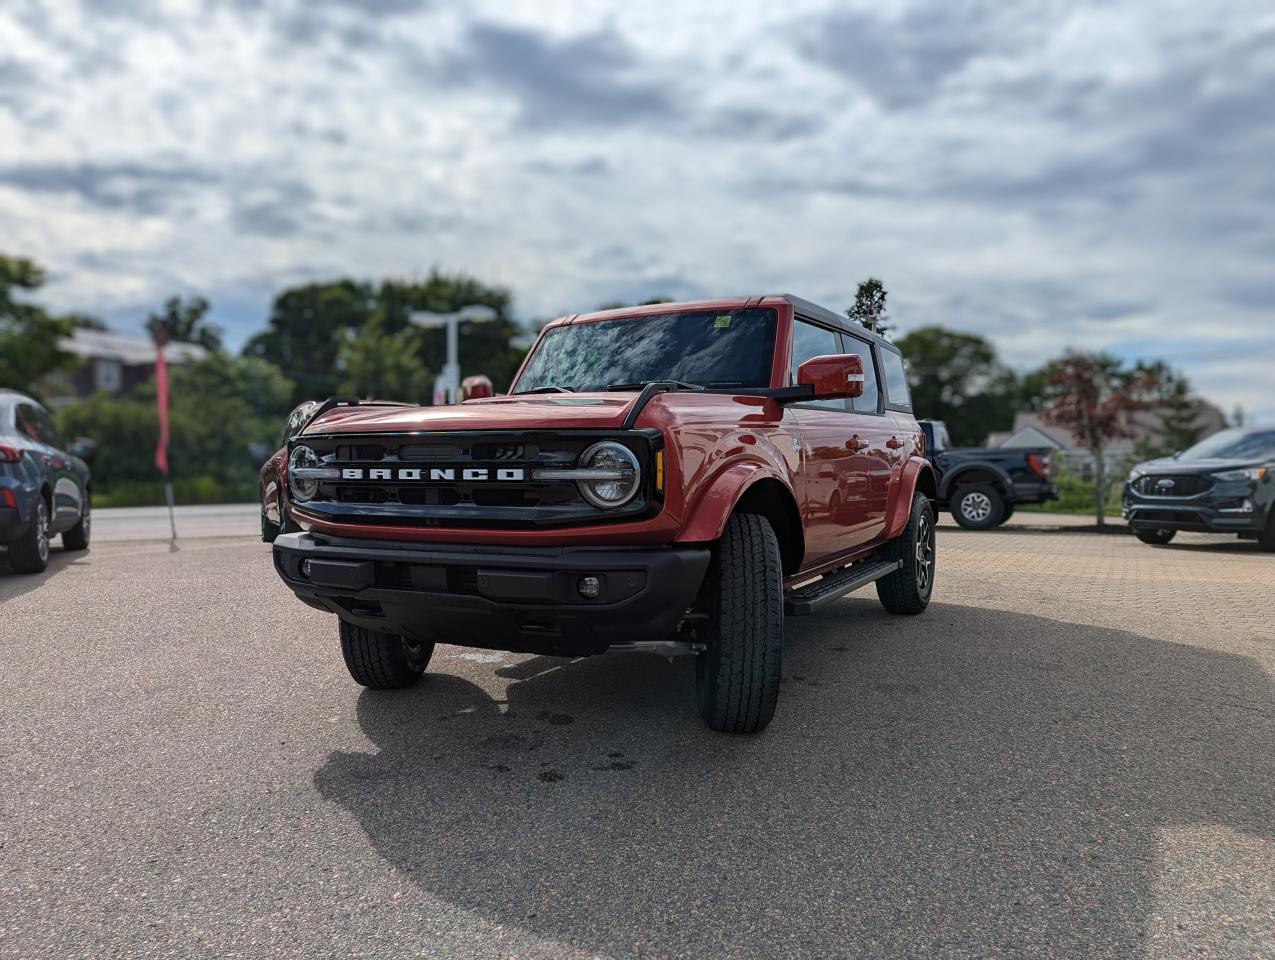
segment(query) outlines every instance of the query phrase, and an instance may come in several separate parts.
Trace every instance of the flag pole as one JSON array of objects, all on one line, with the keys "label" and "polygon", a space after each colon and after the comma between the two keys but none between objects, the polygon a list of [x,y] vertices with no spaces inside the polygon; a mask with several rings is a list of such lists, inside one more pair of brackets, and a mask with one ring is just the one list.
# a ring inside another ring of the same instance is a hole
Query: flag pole
[{"label": "flag pole", "polygon": [[156,350],[155,380],[159,435],[155,455],[155,465],[163,475],[164,481],[165,497],[169,513],[171,536],[170,546],[176,550],[177,534],[175,523],[174,498],[168,461],[169,424],[168,409],[168,384],[164,346],[168,339],[167,330],[162,326],[157,326],[154,335]]}]

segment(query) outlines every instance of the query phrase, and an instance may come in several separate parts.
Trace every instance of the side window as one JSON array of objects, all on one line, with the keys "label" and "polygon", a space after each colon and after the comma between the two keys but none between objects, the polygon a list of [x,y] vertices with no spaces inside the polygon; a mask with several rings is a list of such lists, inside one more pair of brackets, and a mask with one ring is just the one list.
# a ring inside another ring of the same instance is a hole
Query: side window
[{"label": "side window", "polygon": [[892,350],[882,349],[880,355],[883,375],[886,386],[886,393],[889,404],[910,409],[911,405],[905,370],[901,355]]},{"label": "side window", "polygon": [[45,444],[60,450],[66,450],[66,444],[46,410],[38,407],[34,409],[37,428]]},{"label": "side window", "polygon": [[873,360],[873,351],[870,344],[848,334],[843,334],[844,344],[843,352],[849,354],[857,354],[862,357],[864,370],[864,388],[861,396],[850,401],[855,412],[878,413],[880,391],[876,367]]},{"label": "side window", "polygon": [[35,408],[28,404],[18,404],[16,408],[16,425],[19,432],[28,438],[38,443],[43,443],[35,416]]},{"label": "side window", "polygon": [[[808,323],[794,318],[790,376],[790,382],[795,384],[797,369],[803,362],[814,357],[842,353],[838,334],[831,330]],[[844,411],[848,408],[844,399],[829,399],[806,402],[804,406]]]}]

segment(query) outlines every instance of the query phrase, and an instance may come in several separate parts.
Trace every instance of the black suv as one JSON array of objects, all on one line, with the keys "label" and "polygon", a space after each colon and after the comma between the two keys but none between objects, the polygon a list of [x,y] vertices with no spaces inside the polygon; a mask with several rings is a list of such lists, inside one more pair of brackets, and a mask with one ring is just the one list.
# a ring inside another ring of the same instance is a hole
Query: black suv
[{"label": "black suv", "polygon": [[1124,491],[1123,514],[1140,541],[1160,545],[1170,542],[1178,530],[1217,533],[1233,533],[1244,539],[1258,539],[1264,549],[1275,551],[1275,428],[1233,428],[1216,434],[1173,456],[1137,464],[1131,471]]}]

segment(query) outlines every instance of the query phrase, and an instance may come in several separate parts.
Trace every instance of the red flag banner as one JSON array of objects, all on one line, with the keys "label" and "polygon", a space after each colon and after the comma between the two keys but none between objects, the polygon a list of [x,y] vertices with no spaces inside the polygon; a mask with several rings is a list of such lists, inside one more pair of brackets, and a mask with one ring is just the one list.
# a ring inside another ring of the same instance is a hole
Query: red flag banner
[{"label": "red flag banner", "polygon": [[156,343],[155,385],[159,426],[159,437],[155,454],[155,466],[167,480],[169,475],[168,452],[169,434],[168,399],[168,385],[163,343]]}]

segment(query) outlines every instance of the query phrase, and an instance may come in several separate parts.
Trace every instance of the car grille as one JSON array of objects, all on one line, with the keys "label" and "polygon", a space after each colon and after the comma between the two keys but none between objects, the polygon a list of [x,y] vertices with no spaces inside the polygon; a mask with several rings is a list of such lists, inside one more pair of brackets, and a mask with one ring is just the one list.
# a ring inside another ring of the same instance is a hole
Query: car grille
[{"label": "car grille", "polygon": [[1183,474],[1164,475],[1160,474],[1148,474],[1139,478],[1133,485],[1134,490],[1141,495],[1174,498],[1179,498],[1195,496],[1209,490],[1213,483],[1206,476]]},{"label": "car grille", "polygon": [[[360,469],[363,477],[320,482],[316,496],[296,506],[336,522],[441,527],[533,527],[629,518],[652,509],[654,491],[649,488],[651,444],[659,438],[644,431],[615,432],[563,431],[502,436],[483,433],[425,435],[304,437],[304,443],[314,449],[326,466]],[[603,511],[585,501],[575,481],[537,481],[532,479],[533,469],[574,467],[585,449],[604,438],[628,444],[643,465],[644,488],[622,508]],[[432,471],[453,471],[452,479],[398,480],[400,468],[413,468],[423,477],[433,477]],[[485,468],[487,479],[464,480],[466,471]],[[499,473],[521,472],[522,479],[496,480]],[[371,479],[373,470],[388,470],[391,479]]]}]

